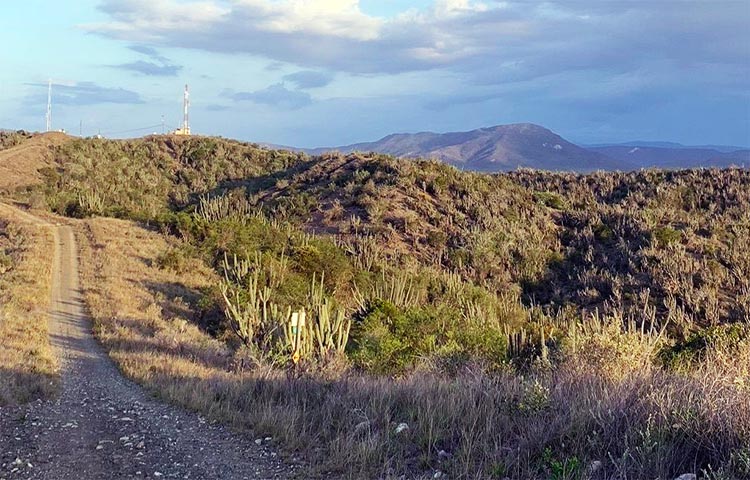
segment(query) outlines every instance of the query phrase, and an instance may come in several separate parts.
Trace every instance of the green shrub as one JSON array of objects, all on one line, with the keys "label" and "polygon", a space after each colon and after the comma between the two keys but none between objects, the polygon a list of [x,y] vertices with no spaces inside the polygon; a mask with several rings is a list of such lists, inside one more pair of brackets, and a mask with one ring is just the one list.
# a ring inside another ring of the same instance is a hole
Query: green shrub
[{"label": "green shrub", "polygon": [[535,201],[540,204],[557,210],[563,210],[566,208],[566,204],[563,198],[559,195],[555,193],[549,192],[534,192],[533,196]]},{"label": "green shrub", "polygon": [[498,369],[505,365],[507,357],[507,349],[508,345],[507,336],[495,326],[481,326],[471,321],[466,324],[460,325],[454,325],[451,333],[462,354],[467,358],[481,362],[493,369]]},{"label": "green shrub", "polygon": [[11,270],[13,265],[13,261],[10,255],[6,254],[4,251],[0,250],[0,274],[4,274]]},{"label": "green shrub", "polygon": [[659,355],[665,367],[675,370],[689,370],[697,363],[703,360],[708,350],[714,348],[726,351],[731,351],[737,348],[742,342],[750,337],[750,331],[746,325],[736,323],[710,327],[694,333],[685,342],[679,342],[672,346],[662,350]]},{"label": "green shrub", "polygon": [[365,370],[388,375],[403,373],[415,364],[418,359],[431,358],[434,365],[449,374],[455,374],[463,366],[471,362],[478,362],[492,369],[498,370],[507,363],[507,338],[499,328],[472,321],[461,321],[461,311],[444,304],[430,307],[415,307],[400,309],[388,301],[378,299],[371,302],[365,311],[359,314],[353,329],[349,352],[350,356],[356,365]]},{"label": "green shrub", "polygon": [[596,225],[593,230],[595,237],[599,242],[607,244],[607,243],[611,243],[614,239],[615,234],[611,227],[603,223]]},{"label": "green shrub", "polygon": [[157,255],[156,260],[156,265],[161,269],[166,269],[171,270],[177,273],[186,273],[190,268],[191,259],[194,257],[194,252],[186,246],[181,246],[179,247],[171,247],[161,254]]},{"label": "green shrub", "polygon": [[576,480],[582,478],[584,471],[582,462],[575,456],[563,458],[557,458],[548,446],[543,452],[542,459],[546,468],[549,472],[550,480]]},{"label": "green shrub", "polygon": [[407,368],[413,364],[415,358],[419,353],[413,347],[411,340],[414,336],[413,327],[414,318],[401,311],[388,301],[376,300],[371,304],[366,312],[360,316],[353,329],[351,356],[357,366],[376,373],[385,374],[396,374],[404,372]]},{"label": "green shrub", "polygon": [[427,235],[427,242],[431,247],[438,248],[444,248],[448,238],[446,233],[440,230],[431,230]]},{"label": "green shrub", "polygon": [[678,242],[681,238],[681,232],[670,227],[657,227],[652,233],[652,241],[654,241],[657,246],[661,247],[665,247],[673,243]]}]

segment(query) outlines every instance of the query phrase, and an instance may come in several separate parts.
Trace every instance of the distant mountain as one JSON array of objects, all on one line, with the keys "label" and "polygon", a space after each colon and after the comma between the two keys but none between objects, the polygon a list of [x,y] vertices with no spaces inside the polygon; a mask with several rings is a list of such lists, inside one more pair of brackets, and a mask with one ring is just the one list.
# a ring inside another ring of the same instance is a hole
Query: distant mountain
[{"label": "distant mountain", "polygon": [[626,144],[608,146],[588,147],[589,150],[600,153],[618,161],[627,163],[642,168],[654,167],[667,168],[713,167],[750,166],[750,149],[742,149],[731,151],[721,151],[715,148],[678,146],[668,147],[660,147]]},{"label": "distant mountain", "polygon": [[410,158],[434,158],[463,169],[488,172],[495,172],[511,170],[521,167],[553,171],[632,170],[643,168],[680,168],[750,166],[750,149],[727,146],[688,146],[671,142],[637,141],[618,144],[589,145],[584,147],[571,143],[553,132],[539,125],[523,123],[490,127],[464,132],[439,133],[425,132],[411,134],[403,133],[388,135],[380,140],[337,147],[307,149],[265,145],[270,148],[279,148],[317,155],[330,151],[349,153],[354,151],[375,152]]},{"label": "distant mountain", "polygon": [[345,153],[356,151],[375,152],[410,158],[434,158],[458,167],[470,170],[492,172],[512,170],[521,167],[548,170],[578,171],[607,170],[628,170],[635,168],[627,162],[612,159],[598,152],[585,149],[569,142],[553,132],[541,126],[525,123],[490,127],[464,132],[439,133],[425,132],[410,134],[391,134],[375,142],[361,143],[338,147],[310,149],[300,149],[311,154],[318,154],[328,151],[338,151]]},{"label": "distant mountain", "polygon": [[654,141],[628,141],[630,142],[616,143],[589,144],[581,145],[585,148],[613,147],[617,146],[642,147],[668,148],[675,149],[704,149],[715,150],[724,153],[728,153],[743,150],[748,150],[748,147],[733,146],[727,145],[686,145],[674,142]]}]

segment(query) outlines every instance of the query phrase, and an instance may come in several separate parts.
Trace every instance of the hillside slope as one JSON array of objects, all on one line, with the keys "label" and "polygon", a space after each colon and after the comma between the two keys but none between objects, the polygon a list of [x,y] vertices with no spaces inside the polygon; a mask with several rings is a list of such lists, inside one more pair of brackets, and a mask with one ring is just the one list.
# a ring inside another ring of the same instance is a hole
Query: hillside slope
[{"label": "hillside slope", "polygon": [[40,184],[44,180],[40,170],[51,166],[53,161],[53,148],[62,145],[73,139],[63,133],[51,132],[43,134],[14,138],[10,148],[0,149],[0,192],[12,192],[18,189]]},{"label": "hillside slope", "polygon": [[[214,138],[153,137],[129,141],[77,140],[56,148],[54,168],[44,169],[45,184],[33,193],[55,210],[74,217],[114,216],[140,220],[162,245],[151,250],[118,221],[92,220],[110,227],[110,246],[93,235],[87,247],[94,268],[107,275],[83,278],[92,314],[117,337],[117,358],[125,373],[155,388],[161,395],[242,428],[251,428],[309,457],[326,472],[342,472],[350,478],[380,478],[386,472],[408,477],[497,478],[497,473],[542,480],[567,467],[579,478],[586,465],[600,462],[601,478],[674,478],[686,472],[720,468],[725,478],[747,478],[750,468],[736,459],[749,458],[750,272],[750,171],[739,169],[576,174],[528,170],[492,175],[462,171],[438,161],[401,159],[379,154],[327,154],[312,158]],[[185,291],[187,277],[203,268],[208,284]],[[293,334],[294,313],[307,312],[307,322]],[[146,288],[152,300],[127,304]],[[133,272],[145,269],[150,277],[135,281]],[[110,299],[95,302],[97,288]],[[116,260],[125,253],[132,270]]]}]

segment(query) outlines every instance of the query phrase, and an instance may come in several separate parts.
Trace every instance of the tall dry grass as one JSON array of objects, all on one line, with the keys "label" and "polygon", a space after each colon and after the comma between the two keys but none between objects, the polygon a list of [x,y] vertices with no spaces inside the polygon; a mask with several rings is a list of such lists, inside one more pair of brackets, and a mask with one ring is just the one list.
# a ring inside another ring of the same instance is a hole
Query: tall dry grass
[{"label": "tall dry grass", "polygon": [[0,405],[23,403],[40,398],[48,398],[55,393],[59,385],[56,361],[49,342],[48,333],[48,311],[51,292],[51,279],[54,244],[54,236],[50,226],[37,224],[15,209],[0,203]]},{"label": "tall dry grass", "polygon": [[284,371],[261,365],[246,369],[242,349],[234,352],[196,326],[197,291],[216,280],[210,270],[197,263],[177,272],[159,267],[157,259],[170,248],[164,237],[127,222],[107,219],[87,220],[79,229],[82,258],[82,281],[99,336],[124,373],[166,399],[235,426],[273,437],[289,452],[306,455],[322,477],[333,471],[351,478],[433,477],[439,470],[452,478],[597,479],[673,478],[681,473],[707,471],[715,478],[741,478],[750,474],[750,346],[744,344],[732,352],[713,348],[691,372],[670,372],[654,364],[654,338],[638,331],[615,329],[603,321],[601,328],[579,331],[574,348],[567,345],[556,369],[540,366],[525,376],[512,371],[488,374],[478,367],[465,369],[453,378],[424,369],[399,379],[379,378],[357,374],[334,363],[306,373]]}]

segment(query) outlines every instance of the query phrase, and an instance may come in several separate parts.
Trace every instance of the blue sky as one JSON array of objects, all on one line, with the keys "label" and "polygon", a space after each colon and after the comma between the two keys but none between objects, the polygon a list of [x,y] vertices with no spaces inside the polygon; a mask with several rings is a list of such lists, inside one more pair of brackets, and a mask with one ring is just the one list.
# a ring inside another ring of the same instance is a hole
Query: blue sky
[{"label": "blue sky", "polygon": [[552,2],[477,0],[98,0],[57,1],[4,2],[0,19],[0,42],[4,45],[0,73],[0,127],[43,130],[47,79],[54,80],[53,126],[77,133],[82,122],[84,135],[133,136],[158,130],[162,117],[170,128],[180,122],[182,87],[189,82],[192,96],[191,127],[199,133],[298,146],[327,146],[374,140],[392,132],[453,131],[525,121],[541,124],[576,142],[593,143],[639,140],[664,140],[692,144],[750,145],[750,1],[588,0]]}]

